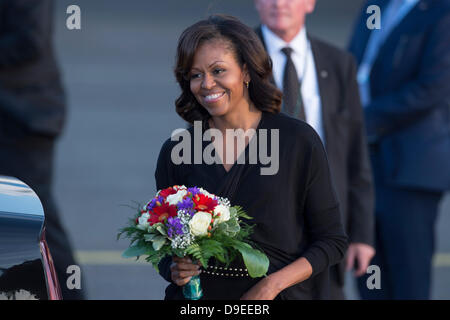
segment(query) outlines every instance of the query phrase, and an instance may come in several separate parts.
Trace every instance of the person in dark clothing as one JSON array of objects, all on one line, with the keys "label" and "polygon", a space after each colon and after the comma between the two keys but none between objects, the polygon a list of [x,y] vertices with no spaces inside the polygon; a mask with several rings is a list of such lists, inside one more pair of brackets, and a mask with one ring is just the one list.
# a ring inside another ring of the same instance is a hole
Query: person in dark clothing
[{"label": "person in dark clothing", "polygon": [[[224,141],[213,140],[215,159],[221,161],[211,164],[193,164],[189,161],[176,165],[173,160],[175,141],[167,140],[161,149],[155,174],[157,189],[161,189],[174,185],[196,186],[230,200],[231,204],[242,206],[253,219],[248,222],[256,225],[251,239],[265,252],[270,261],[268,277],[253,279],[245,275],[236,278],[228,274],[220,275],[203,272],[187,258],[166,258],[160,262],[160,273],[170,284],[166,290],[166,299],[183,299],[181,287],[195,274],[200,274],[205,299],[327,299],[329,294],[329,266],[336,264],[343,258],[347,245],[347,238],[342,225],[338,202],[332,184],[325,151],[320,139],[312,127],[304,122],[279,114],[282,93],[268,81],[272,73],[270,60],[261,43],[252,29],[230,16],[215,15],[186,29],[181,36],[178,45],[175,73],[182,92],[176,103],[177,111],[181,117],[195,126],[188,129],[189,135],[195,139],[195,131],[200,128],[202,134],[214,128],[225,135]],[[252,146],[255,140],[261,157],[261,145],[269,135],[267,153],[279,161],[270,171],[263,171],[268,168],[260,159],[255,163],[251,161],[254,150]],[[225,131],[238,129],[251,133],[240,147],[236,139],[227,137]],[[195,158],[203,155],[208,143],[203,142],[201,150],[196,150],[195,143],[191,147],[190,153]]]},{"label": "person in dark clothing", "polygon": [[[367,276],[358,280],[360,295],[366,299],[429,299],[431,293],[432,259],[435,248],[435,224],[437,220],[439,204],[445,191],[450,189],[450,1],[416,0],[371,0],[364,4],[356,23],[349,47],[358,62],[358,77],[375,180],[376,253],[373,263],[381,268],[381,290],[369,290],[366,284]],[[367,7],[373,5],[380,7],[380,29],[367,29]]]},{"label": "person in dark clothing", "polygon": [[46,217],[47,240],[53,259],[64,299],[83,299],[82,290],[69,290],[66,285],[67,276],[66,271],[68,266],[76,265],[69,240],[59,218],[57,207],[52,195],[52,187],[53,165],[56,140],[62,131],[66,114],[65,97],[52,48],[52,1],[0,0],[0,175],[14,176],[29,185],[36,193],[42,202]]}]

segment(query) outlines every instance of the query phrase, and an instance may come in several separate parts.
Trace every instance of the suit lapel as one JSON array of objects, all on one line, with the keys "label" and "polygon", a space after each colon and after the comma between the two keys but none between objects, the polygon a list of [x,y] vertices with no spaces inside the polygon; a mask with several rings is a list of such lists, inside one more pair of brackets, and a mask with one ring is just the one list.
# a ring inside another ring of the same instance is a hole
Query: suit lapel
[{"label": "suit lapel", "polygon": [[[264,48],[268,53],[267,48],[265,41],[265,40],[262,33],[261,25],[258,26],[258,27],[254,29],[255,33],[257,34],[261,41],[264,47]],[[270,78],[270,81],[276,88],[277,86],[274,79],[273,74],[272,74]]]},{"label": "suit lapel", "polygon": [[261,25],[260,25],[254,29],[255,33],[257,34],[261,41],[263,45],[267,52],[267,49],[265,41],[263,36],[262,31]]},{"label": "suit lapel", "polygon": [[327,150],[327,146],[333,143],[329,141],[334,137],[330,134],[331,116],[337,112],[336,105],[333,100],[330,84],[330,78],[332,74],[326,56],[327,53],[323,50],[319,50],[317,41],[312,37],[308,33],[308,39],[311,45],[311,48],[314,59],[315,68],[316,76],[318,83],[320,99],[321,103],[323,128],[325,137],[325,145]]}]

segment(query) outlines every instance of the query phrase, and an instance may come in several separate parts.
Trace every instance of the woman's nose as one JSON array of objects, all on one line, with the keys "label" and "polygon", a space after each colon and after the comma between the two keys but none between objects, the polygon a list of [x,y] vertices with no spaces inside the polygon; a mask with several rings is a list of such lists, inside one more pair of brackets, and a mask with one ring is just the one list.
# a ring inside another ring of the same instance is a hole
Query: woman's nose
[{"label": "woman's nose", "polygon": [[210,75],[209,74],[205,74],[202,83],[202,88],[207,89],[211,89],[215,84],[214,78]]}]

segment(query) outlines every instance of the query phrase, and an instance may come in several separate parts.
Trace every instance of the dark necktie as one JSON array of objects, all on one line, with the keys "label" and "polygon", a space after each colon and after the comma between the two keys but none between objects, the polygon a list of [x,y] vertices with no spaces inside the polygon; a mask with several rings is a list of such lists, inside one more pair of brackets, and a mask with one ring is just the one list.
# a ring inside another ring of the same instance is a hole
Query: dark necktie
[{"label": "dark necktie", "polygon": [[306,119],[303,104],[301,93],[301,84],[298,79],[298,75],[294,64],[291,57],[292,48],[286,47],[280,50],[285,54],[287,58],[283,76],[283,91],[284,109],[287,114],[294,117],[304,120]]}]

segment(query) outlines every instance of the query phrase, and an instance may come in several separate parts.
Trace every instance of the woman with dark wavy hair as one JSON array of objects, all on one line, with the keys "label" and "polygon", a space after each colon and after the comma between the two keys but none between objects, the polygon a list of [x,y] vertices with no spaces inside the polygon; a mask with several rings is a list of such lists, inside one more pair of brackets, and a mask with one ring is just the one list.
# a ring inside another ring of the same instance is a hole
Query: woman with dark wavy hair
[{"label": "woman with dark wavy hair", "polygon": [[191,123],[196,120],[203,120],[211,117],[207,110],[196,98],[191,89],[191,70],[197,50],[201,44],[210,41],[223,43],[225,49],[233,55],[239,67],[247,72],[248,79],[248,98],[258,110],[275,113],[280,111],[282,93],[269,81],[272,71],[272,63],[256,34],[247,26],[237,21],[233,18],[220,15],[216,15],[207,20],[201,21],[186,29],[182,34],[179,41],[177,51],[177,64],[175,68],[176,78],[182,90],[180,97],[176,101],[176,111],[182,118]]},{"label": "woman with dark wavy hair", "polygon": [[[193,276],[199,274],[205,299],[327,299],[328,267],[342,260],[348,242],[340,220],[339,208],[332,185],[326,155],[320,139],[313,129],[306,123],[280,114],[281,92],[269,81],[271,74],[271,61],[254,31],[232,16],[214,15],[187,28],[180,37],[177,49],[175,74],[182,93],[176,101],[176,112],[195,127],[188,128],[189,137],[195,137],[199,130],[203,134],[212,128],[221,133],[222,140],[211,138],[215,158],[221,161],[213,163],[199,163],[189,160],[204,156],[208,146],[203,139],[197,146],[194,141],[189,150],[182,150],[184,162],[174,161],[175,150],[179,150],[177,141],[167,140],[161,149],[155,174],[157,190],[175,185],[198,186],[219,196],[228,198],[232,205],[240,205],[254,220],[247,221],[255,225],[251,240],[268,256],[270,263],[267,277],[252,279],[246,273],[242,260],[236,260],[228,270],[212,261],[206,270],[186,258],[173,257],[164,259],[160,264],[160,273],[170,284],[166,290],[166,299],[183,299],[182,288]],[[265,171],[270,153],[270,159],[276,162],[275,170]],[[250,161],[254,151],[252,144],[257,146],[258,162]],[[250,134],[231,136],[226,133],[231,130],[245,132]],[[265,156],[263,150],[270,135]],[[215,268],[222,268],[220,273],[214,272]]]}]

